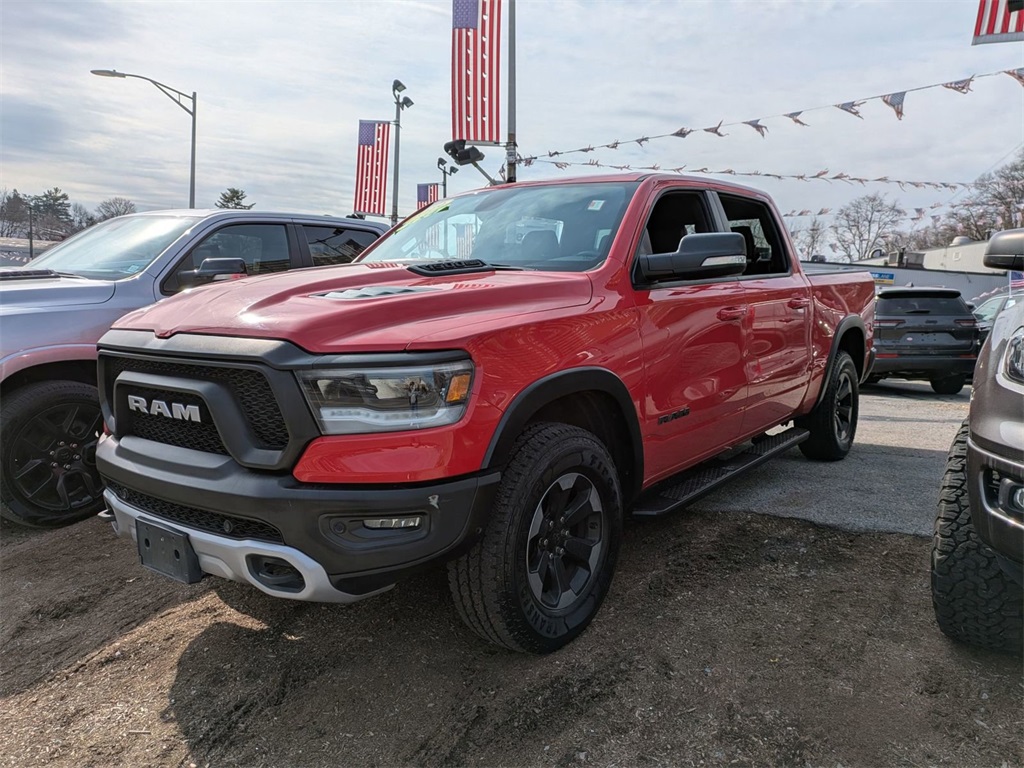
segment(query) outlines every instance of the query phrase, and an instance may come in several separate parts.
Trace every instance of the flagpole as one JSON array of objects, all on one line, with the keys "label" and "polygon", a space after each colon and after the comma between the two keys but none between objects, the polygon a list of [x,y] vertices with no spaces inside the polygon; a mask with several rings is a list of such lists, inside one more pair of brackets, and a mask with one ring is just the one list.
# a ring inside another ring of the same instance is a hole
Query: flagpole
[{"label": "flagpole", "polygon": [[516,33],[515,29],[516,9],[516,0],[508,0],[509,13],[508,28],[509,41],[508,46],[509,54],[508,67],[508,139],[506,147],[506,183],[516,183],[516,161],[517,157],[516,136],[516,115],[515,111],[516,99],[516,60],[515,47]]}]

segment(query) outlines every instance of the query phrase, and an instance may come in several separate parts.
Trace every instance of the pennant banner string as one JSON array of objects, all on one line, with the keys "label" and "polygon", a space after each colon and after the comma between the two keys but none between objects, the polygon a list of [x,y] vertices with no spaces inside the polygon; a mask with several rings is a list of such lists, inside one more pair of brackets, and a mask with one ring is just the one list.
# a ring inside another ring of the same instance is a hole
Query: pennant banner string
[{"label": "pennant banner string", "polygon": [[823,181],[827,182],[840,181],[850,184],[885,184],[896,185],[903,189],[907,187],[919,189],[929,188],[955,191],[972,187],[974,183],[958,182],[942,182],[895,179],[884,176],[872,178],[852,175],[844,172],[833,173],[829,168],[812,173],[784,174],[759,171],[739,171],[729,168],[714,170],[708,167],[690,168],[685,165],[664,168],[658,164],[639,166],[627,164],[607,164],[595,159],[575,162],[532,157],[520,157],[519,162],[526,167],[539,163],[552,165],[562,171],[570,167],[589,167],[604,168],[621,171],[650,171],[682,174],[721,175],[770,178],[780,180],[815,181]]},{"label": "pennant banner string", "polygon": [[685,138],[696,132],[702,132],[721,137],[732,135],[721,129],[736,126],[745,126],[755,129],[762,138],[767,138],[768,128],[761,121],[785,117],[795,124],[806,127],[810,125],[800,117],[806,113],[825,109],[838,108],[863,120],[859,110],[865,102],[878,99],[893,109],[898,119],[902,121],[905,96],[909,93],[936,88],[945,88],[964,94],[970,92],[972,83],[978,79],[1006,74],[1024,85],[1024,67],[974,75],[967,78],[904,89],[884,94],[814,107],[746,120],[727,123],[721,120],[715,125],[703,128],[682,127],[670,133],[644,136],[633,139],[612,141],[604,144],[593,144],[575,149],[551,151],[525,158],[525,160],[536,160],[542,157],[555,157],[568,154],[592,152],[598,149],[617,149],[624,144],[635,143],[641,146],[651,141],[670,137]]}]

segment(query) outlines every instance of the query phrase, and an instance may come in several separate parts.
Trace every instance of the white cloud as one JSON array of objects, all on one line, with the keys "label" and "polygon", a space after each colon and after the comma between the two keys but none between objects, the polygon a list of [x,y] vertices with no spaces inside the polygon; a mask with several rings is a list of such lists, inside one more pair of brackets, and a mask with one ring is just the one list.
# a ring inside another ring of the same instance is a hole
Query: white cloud
[{"label": "white cloud", "polygon": [[[0,5],[3,133],[0,186],[36,193],[57,185],[90,208],[110,196],[130,197],[143,209],[185,205],[188,187],[189,117],[145,81],[94,78],[88,70],[102,67],[142,74],[198,96],[197,203],[210,206],[227,186],[241,187],[260,208],[345,213],[352,209],[357,120],[393,117],[390,83],[397,76],[416,105],[403,113],[400,207],[403,214],[413,210],[416,183],[441,179],[435,163],[449,134],[450,1],[434,2],[125,2],[8,2]],[[1024,44],[969,45],[976,5],[970,2],[914,2],[605,2],[518,0],[518,137],[523,153],[540,153],[759,117],[1024,65]],[[766,120],[767,139],[743,125],[726,129],[727,139],[701,133],[564,158],[615,163],[703,166],[788,173],[820,170],[933,181],[970,181],[1024,140],[1024,90],[1009,76],[980,79],[968,96],[941,89],[909,93],[902,123],[878,100],[864,104],[862,121],[833,108],[806,113],[807,129],[780,118]],[[782,210],[838,206],[865,190],[843,184],[758,181],[752,183],[774,194]],[[907,206],[924,206],[949,197],[934,191],[885,189]],[[454,192],[479,186],[481,178],[470,168],[450,180]],[[521,171],[521,179],[572,173],[539,164]],[[499,166],[501,152],[490,148],[485,166],[493,172]]]}]

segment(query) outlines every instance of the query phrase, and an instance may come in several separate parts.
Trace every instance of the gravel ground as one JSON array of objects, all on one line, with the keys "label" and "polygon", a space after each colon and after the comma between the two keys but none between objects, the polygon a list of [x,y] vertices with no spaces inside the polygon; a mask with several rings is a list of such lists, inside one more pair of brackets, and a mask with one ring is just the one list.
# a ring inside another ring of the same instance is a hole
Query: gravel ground
[{"label": "gravel ground", "polygon": [[0,528],[0,583],[3,619],[0,636],[0,764],[90,766],[331,766],[576,765],[1021,766],[1022,662],[949,642],[935,627],[928,585],[928,537],[946,450],[968,407],[968,394],[940,398],[918,384],[884,384],[866,390],[856,450],[842,463],[812,465],[794,451],[672,517],[629,524],[611,593],[592,627],[572,645],[546,658],[504,654],[464,630],[449,599],[443,571],[429,573],[378,598],[344,608],[275,601],[238,585],[210,581],[186,588],[141,570],[132,549],[97,519],[51,533]]}]

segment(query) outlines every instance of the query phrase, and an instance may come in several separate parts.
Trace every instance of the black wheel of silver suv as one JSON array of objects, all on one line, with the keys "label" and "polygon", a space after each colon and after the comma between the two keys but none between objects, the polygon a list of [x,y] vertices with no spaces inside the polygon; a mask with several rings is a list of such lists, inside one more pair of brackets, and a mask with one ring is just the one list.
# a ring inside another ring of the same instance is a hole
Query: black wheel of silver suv
[{"label": "black wheel of silver suv", "polygon": [[991,649],[1019,653],[1024,649],[1024,590],[1003,572],[992,549],[980,539],[974,528],[968,501],[967,454],[969,422],[964,421],[951,446],[941,487],[931,555],[931,583],[933,604],[939,628],[950,638]]},{"label": "black wheel of silver suv", "polygon": [[96,387],[84,383],[71,381],[50,381],[26,385],[5,398],[0,413],[0,496],[3,502],[0,513],[5,518],[27,526],[52,528],[70,524],[98,513],[103,507],[102,482],[96,468],[95,451],[102,428],[102,420]]}]

